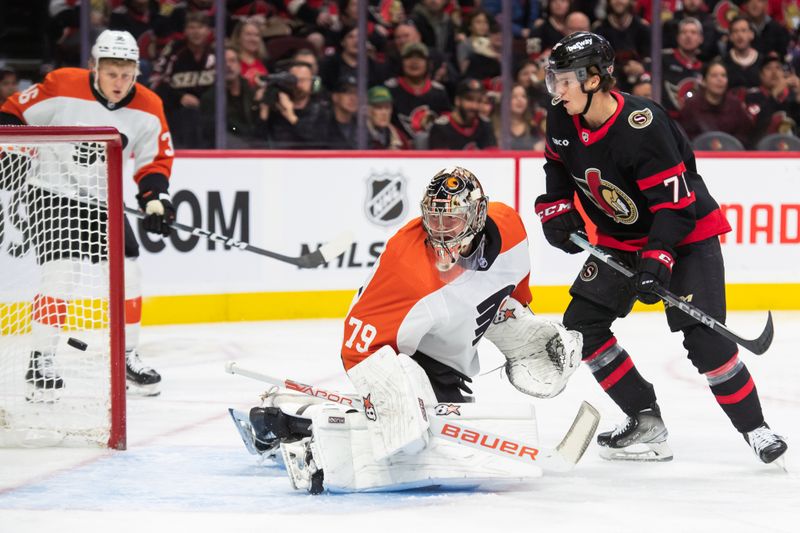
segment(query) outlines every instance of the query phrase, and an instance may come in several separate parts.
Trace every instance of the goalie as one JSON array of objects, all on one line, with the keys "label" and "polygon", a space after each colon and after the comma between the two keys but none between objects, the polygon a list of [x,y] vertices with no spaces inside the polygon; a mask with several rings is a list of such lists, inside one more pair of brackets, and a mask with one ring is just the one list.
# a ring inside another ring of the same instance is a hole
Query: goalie
[{"label": "goalie", "polygon": [[341,354],[344,366],[364,405],[364,411],[347,410],[320,402],[310,405],[305,397],[285,395],[270,395],[265,406],[250,410],[250,422],[260,451],[274,450],[282,439],[283,459],[295,487],[318,492],[324,488],[343,491],[386,490],[433,485],[485,485],[486,480],[524,479],[541,475],[539,468],[464,449],[431,436],[426,406],[445,411],[455,410],[465,418],[502,431],[537,437],[531,405],[518,410],[471,404],[470,378],[479,373],[478,345],[486,335],[507,358],[505,368],[514,387],[536,398],[550,398],[560,393],[580,362],[581,336],[553,322],[534,316],[527,306],[531,300],[529,285],[530,263],[526,232],[517,212],[502,203],[489,202],[478,179],[467,169],[456,167],[440,171],[430,181],[421,203],[422,217],[411,221],[389,240],[365,285],[358,291],[345,322]]}]

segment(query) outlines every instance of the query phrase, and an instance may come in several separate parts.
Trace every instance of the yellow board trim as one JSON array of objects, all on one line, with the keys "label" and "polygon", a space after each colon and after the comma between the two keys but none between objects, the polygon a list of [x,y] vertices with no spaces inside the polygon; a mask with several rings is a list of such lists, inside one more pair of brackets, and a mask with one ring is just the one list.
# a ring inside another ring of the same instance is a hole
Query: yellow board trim
[{"label": "yellow board trim", "polygon": [[[313,291],[165,296],[143,298],[143,325],[186,324],[212,322],[336,318],[344,318],[355,292],[350,290],[334,291]],[[728,307],[730,311],[753,310],[797,310],[800,306],[800,284],[729,284],[726,291]],[[107,303],[98,299],[69,302],[66,322],[66,330],[91,329],[105,326],[107,322]],[[568,286],[535,286],[531,288],[533,296],[533,310],[538,313],[562,314],[570,301]],[[30,332],[30,304],[26,302],[0,304],[0,335],[22,334]],[[637,302],[633,311],[663,311],[661,304],[647,306]]]},{"label": "yellow board trim", "polygon": [[[329,318],[341,318],[345,316],[356,291],[343,290],[339,291],[316,291],[169,296],[145,297],[143,304],[143,325],[183,324],[209,322],[248,321]],[[800,305],[800,284],[729,284],[727,288],[728,309],[732,311],[747,310],[797,310]],[[567,286],[533,286],[533,307],[534,312],[560,314],[564,312],[570,299]],[[648,306],[637,302],[633,311],[663,311],[661,304]]]}]

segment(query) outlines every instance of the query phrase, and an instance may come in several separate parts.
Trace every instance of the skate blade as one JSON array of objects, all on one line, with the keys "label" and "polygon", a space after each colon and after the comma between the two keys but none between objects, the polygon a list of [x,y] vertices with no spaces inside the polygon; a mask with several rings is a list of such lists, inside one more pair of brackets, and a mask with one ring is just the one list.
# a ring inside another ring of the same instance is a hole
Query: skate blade
[{"label": "skate blade", "polygon": [[131,381],[126,381],[126,389],[128,394],[146,397],[151,397],[160,395],[160,383],[161,382],[147,385],[141,385]]},{"label": "skate blade", "polygon": [[277,462],[276,458],[280,452],[278,444],[273,449],[265,450],[260,450],[257,448],[255,435],[247,414],[229,407],[228,411],[245,446],[248,452],[253,455],[259,456],[260,459],[272,459]]},{"label": "skate blade", "polygon": [[673,457],[672,451],[666,442],[660,443],[639,443],[623,448],[600,447],[599,455],[602,459],[613,461],[663,462],[671,461]]},{"label": "skate blade", "polygon": [[769,464],[773,465],[785,473],[789,474],[786,464],[786,453],[784,452],[783,454]]},{"label": "skate blade", "polygon": [[48,389],[44,388],[39,388],[31,384],[27,384],[25,398],[28,403],[55,403],[60,399],[61,389],[56,389],[52,388]]}]

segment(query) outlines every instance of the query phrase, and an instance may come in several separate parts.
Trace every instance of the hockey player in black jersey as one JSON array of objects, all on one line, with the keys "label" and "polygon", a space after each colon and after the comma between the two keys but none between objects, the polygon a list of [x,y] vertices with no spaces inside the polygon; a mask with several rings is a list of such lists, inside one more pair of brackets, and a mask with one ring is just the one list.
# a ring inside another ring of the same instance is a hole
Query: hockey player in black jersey
[{"label": "hockey player in black jersey", "polygon": [[[537,199],[536,206],[548,243],[571,254],[583,251],[569,240],[570,233],[584,230],[584,221],[572,204],[576,193],[587,215],[597,227],[598,245],[637,271],[636,277],[628,279],[590,256],[570,290],[572,298],[563,318],[564,325],[583,334],[583,360],[606,392],[628,417],[615,430],[597,435],[604,459],[667,460],[673,458],[653,386],[640,375],[627,352],[618,343],[610,328],[616,318],[627,316],[637,298],[648,305],[660,301],[651,288],[661,285],[722,322],[726,315],[723,261],[718,236],[731,229],[696,170],[694,155],[685,137],[661,107],[651,101],[615,91],[613,73],[614,53],[606,38],[583,31],[564,38],[552,50],[546,76],[547,86],[554,99],[548,114],[545,157],[546,193]],[[754,382],[732,342],[674,308],[665,309],[671,331],[682,331],[689,360],[707,379],[712,393],[729,419],[764,463],[773,462],[787,450],[786,442],[766,425]]]}]

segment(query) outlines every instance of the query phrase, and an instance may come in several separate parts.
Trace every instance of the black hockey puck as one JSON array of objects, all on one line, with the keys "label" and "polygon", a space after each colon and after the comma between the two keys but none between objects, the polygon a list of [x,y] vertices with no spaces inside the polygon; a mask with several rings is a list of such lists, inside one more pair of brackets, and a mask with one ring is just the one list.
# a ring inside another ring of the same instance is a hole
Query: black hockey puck
[{"label": "black hockey puck", "polygon": [[82,351],[86,351],[88,344],[82,341],[72,337],[70,337],[67,342],[68,345],[78,350]]}]

